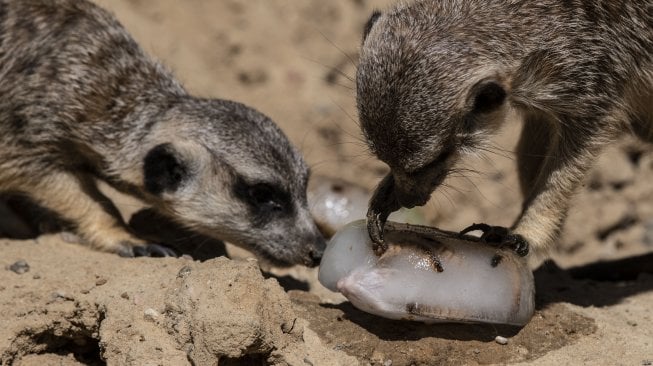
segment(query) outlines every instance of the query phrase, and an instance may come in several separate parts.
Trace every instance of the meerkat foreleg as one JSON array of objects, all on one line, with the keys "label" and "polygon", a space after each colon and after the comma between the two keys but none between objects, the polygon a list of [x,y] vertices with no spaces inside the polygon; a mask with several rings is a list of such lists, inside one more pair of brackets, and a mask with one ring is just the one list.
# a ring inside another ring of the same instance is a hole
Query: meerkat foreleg
[{"label": "meerkat foreleg", "polygon": [[[516,150],[520,186],[523,197],[530,197],[542,170],[551,146],[551,132],[553,128],[543,116],[533,113],[525,117],[524,124]],[[475,223],[460,231],[461,236],[473,231],[479,231],[483,232],[481,239],[491,245],[510,248],[523,257],[529,253],[529,240],[522,236],[514,233],[508,228],[480,223]]]},{"label": "meerkat foreleg", "polygon": [[30,190],[30,194],[38,203],[55,212],[76,225],[76,231],[88,245],[103,251],[117,253],[122,256],[174,256],[175,254],[172,250],[155,244],[149,244],[129,233],[123,221],[114,214],[108,211],[116,211],[111,202],[98,191],[93,182],[65,172],[56,172],[47,176],[39,182],[37,186]]},{"label": "meerkat foreleg", "polygon": [[516,151],[520,185],[524,198],[521,214],[510,229],[486,224],[475,224],[463,230],[461,234],[476,230],[483,231],[482,239],[492,245],[510,248],[524,257],[531,251],[545,253],[558,235],[565,220],[572,196],[581,184],[587,171],[601,148],[606,142],[606,133],[597,132],[596,136],[592,136],[591,132],[568,131],[574,123],[570,121],[557,125],[550,123],[542,116],[533,115],[526,118],[524,127]]},{"label": "meerkat foreleg", "polygon": [[524,117],[524,122],[519,141],[516,147],[517,168],[520,188],[524,198],[530,197],[537,180],[549,151],[552,138],[551,134],[554,129],[550,124],[543,116],[536,114],[531,114]]},{"label": "meerkat foreleg", "polygon": [[367,215],[367,226],[368,232],[373,243],[373,249],[377,255],[382,255],[388,248],[383,237],[383,232],[385,223],[389,215],[400,208],[400,206],[394,194],[394,179],[392,174],[388,174],[379,184],[370,200]]},{"label": "meerkat foreleg", "polygon": [[[542,155],[542,144],[533,143],[534,150],[529,150],[524,146],[517,152],[521,155],[538,155],[543,157],[542,163],[538,172],[534,173],[531,168],[520,164],[520,171],[522,190],[525,194],[522,212],[512,227],[511,234],[523,237],[534,251],[542,253],[546,252],[560,232],[570,206],[571,199],[581,184],[587,172],[599,151],[606,142],[605,133],[597,132],[595,136],[589,131],[568,131],[564,124],[562,129],[551,135],[546,154]],[[518,161],[524,163],[529,160],[521,156]],[[526,133],[533,132],[533,127],[527,127]],[[566,126],[571,126],[572,121],[567,121]],[[532,135],[524,140],[535,139]]]}]

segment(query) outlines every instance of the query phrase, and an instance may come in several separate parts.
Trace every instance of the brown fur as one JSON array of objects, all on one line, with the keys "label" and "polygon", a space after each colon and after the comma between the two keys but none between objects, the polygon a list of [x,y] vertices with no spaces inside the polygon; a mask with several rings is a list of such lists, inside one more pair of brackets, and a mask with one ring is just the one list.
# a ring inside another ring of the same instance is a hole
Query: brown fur
[{"label": "brown fur", "polygon": [[576,0],[547,0],[538,2],[521,0],[420,0],[401,4],[370,22],[363,42],[357,76],[358,107],[362,129],[373,152],[393,170],[380,186],[370,208],[371,234],[381,226],[387,212],[399,207],[423,204],[463,153],[474,153],[503,122],[510,109],[515,109],[523,117],[524,127],[517,149],[517,159],[524,202],[523,211],[512,228],[512,233],[521,236],[537,251],[546,252],[559,233],[573,195],[600,150],[623,133],[633,133],[653,143],[653,5],[652,1]]}]

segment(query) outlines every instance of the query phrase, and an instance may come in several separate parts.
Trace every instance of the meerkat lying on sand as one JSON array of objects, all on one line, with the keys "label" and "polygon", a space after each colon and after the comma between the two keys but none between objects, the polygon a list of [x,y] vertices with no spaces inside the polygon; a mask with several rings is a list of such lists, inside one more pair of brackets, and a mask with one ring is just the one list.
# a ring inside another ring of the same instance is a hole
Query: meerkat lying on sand
[{"label": "meerkat lying on sand", "polygon": [[90,2],[79,0],[0,0],[0,191],[23,193],[74,225],[77,233],[93,248],[126,256],[174,254],[170,249],[143,241],[129,232],[111,202],[98,191],[95,180],[102,180],[120,191],[136,196],[181,224],[204,234],[241,245],[276,264],[318,264],[325,243],[309,213],[306,199],[307,167],[300,155],[273,121],[250,107],[231,101],[193,97],[157,62],[148,57],[113,16]]}]

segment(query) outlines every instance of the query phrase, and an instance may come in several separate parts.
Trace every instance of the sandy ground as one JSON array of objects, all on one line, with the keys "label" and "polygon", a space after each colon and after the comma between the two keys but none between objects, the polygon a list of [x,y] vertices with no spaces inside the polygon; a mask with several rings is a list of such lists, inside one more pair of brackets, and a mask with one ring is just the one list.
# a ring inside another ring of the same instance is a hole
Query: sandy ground
[{"label": "sandy ground", "polygon": [[[124,259],[64,242],[59,235],[42,236],[34,240],[0,240],[0,365],[98,365],[106,363],[120,365],[246,364],[337,365],[371,364],[380,365],[540,364],[651,365],[653,361],[653,195],[653,150],[626,139],[604,153],[578,197],[551,261],[534,264],[537,289],[537,313],[524,329],[477,325],[426,325],[384,320],[360,312],[319,286],[315,280],[315,272],[300,268],[273,270],[251,259],[207,259],[224,252],[224,247],[212,242],[191,253],[195,259]],[[344,0],[321,1],[261,0],[195,0],[189,1],[99,0],[100,4],[113,11],[146,50],[165,62],[194,94],[244,101],[272,117],[303,152],[314,173],[351,180],[371,189],[387,169],[367,153],[356,125],[353,83],[360,31],[372,8],[385,6],[388,1]],[[423,210],[430,224],[456,231],[476,221],[508,226],[521,209],[512,153],[520,125],[512,122],[497,139],[492,153],[465,165],[480,172],[449,181],[451,188],[439,191]],[[157,236],[169,226],[151,223],[151,216],[139,215],[132,221],[141,225],[143,236]],[[30,267],[26,273],[10,265],[22,260]],[[493,342],[497,334],[509,338],[506,346]],[[127,212],[133,207],[130,200],[120,199]],[[233,257],[244,258],[248,255],[232,251]]]}]

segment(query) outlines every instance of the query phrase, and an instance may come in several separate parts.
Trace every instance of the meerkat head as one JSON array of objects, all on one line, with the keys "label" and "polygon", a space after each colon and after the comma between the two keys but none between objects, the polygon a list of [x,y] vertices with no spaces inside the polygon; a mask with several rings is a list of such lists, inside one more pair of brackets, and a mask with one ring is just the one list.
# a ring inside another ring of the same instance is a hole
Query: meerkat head
[{"label": "meerkat head", "polygon": [[433,9],[422,9],[424,2],[418,2],[392,10],[389,14],[374,13],[365,28],[356,78],[359,119],[365,137],[372,152],[391,167],[391,176],[383,182],[393,187],[386,187],[400,206],[409,207],[425,204],[433,191],[443,180],[462,153],[475,151],[500,124],[505,119],[507,90],[501,75],[488,59],[475,51],[475,46],[447,26],[446,19],[439,20]]},{"label": "meerkat head", "polygon": [[242,246],[276,265],[284,266],[293,264],[318,265],[325,243],[307,208],[306,189],[309,171],[301,157],[274,122],[262,114],[242,104],[227,101],[190,99],[172,108],[153,130],[142,165],[144,189],[159,208],[181,223],[204,234]]}]

